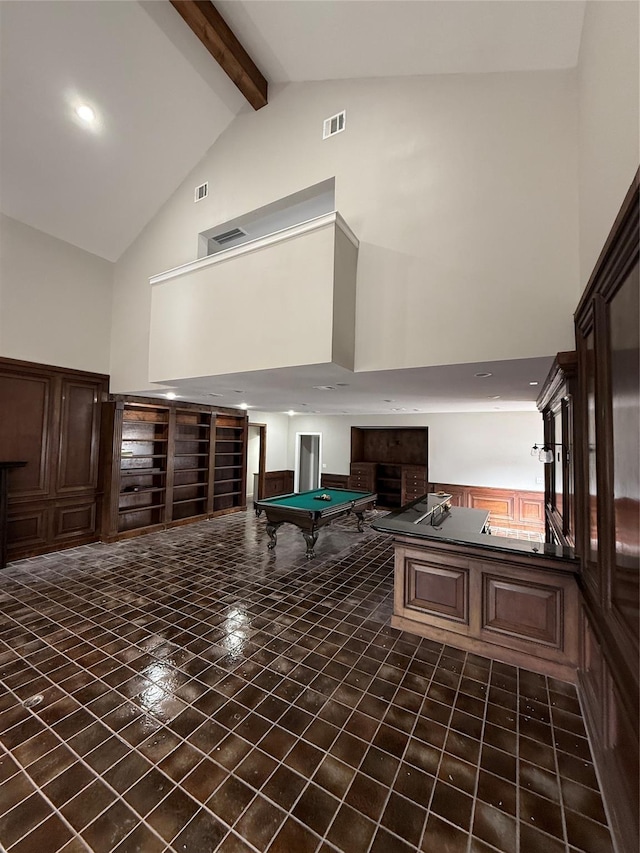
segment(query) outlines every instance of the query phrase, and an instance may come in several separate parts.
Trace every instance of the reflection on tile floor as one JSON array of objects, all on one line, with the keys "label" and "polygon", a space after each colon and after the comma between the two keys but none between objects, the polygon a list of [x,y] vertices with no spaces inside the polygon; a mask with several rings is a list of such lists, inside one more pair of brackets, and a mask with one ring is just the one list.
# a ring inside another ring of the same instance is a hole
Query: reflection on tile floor
[{"label": "reflection on tile floor", "polygon": [[264,519],[242,513],[110,545],[97,544],[11,564],[1,575],[0,672],[4,689],[0,698],[0,845],[11,853],[197,851],[293,853],[458,853],[534,853],[607,853],[612,847],[576,694],[573,686],[391,629],[393,555],[389,539],[368,530],[360,536],[349,518],[321,531],[315,560],[305,561],[303,536],[289,524],[280,529],[276,554],[268,553]]}]

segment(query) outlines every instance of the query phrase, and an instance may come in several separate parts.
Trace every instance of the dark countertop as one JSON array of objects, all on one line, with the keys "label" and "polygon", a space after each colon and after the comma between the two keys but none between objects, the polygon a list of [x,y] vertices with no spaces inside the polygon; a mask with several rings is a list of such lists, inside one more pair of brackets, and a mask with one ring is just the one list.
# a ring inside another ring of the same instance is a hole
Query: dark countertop
[{"label": "dark countertop", "polygon": [[[489,513],[485,511],[452,506],[449,510],[436,509],[446,496],[426,495],[421,498],[372,522],[371,527],[375,530],[397,536],[448,542],[456,544],[468,545],[496,552],[508,552],[542,557],[567,561],[576,559],[573,549],[549,543],[543,543],[492,535],[482,532],[489,519]],[[432,512],[435,506],[435,512],[420,520],[425,514]]]}]

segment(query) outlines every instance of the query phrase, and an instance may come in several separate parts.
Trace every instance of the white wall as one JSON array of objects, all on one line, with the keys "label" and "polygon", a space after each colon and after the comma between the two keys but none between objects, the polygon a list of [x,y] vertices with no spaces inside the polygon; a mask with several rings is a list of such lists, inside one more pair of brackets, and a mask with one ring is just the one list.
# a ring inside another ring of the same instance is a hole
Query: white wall
[{"label": "white wall", "polygon": [[[151,382],[169,382],[180,379],[252,370],[331,362],[333,331],[334,259],[335,224],[329,223],[317,229],[243,253],[229,260],[217,262],[152,285],[149,367]],[[307,323],[301,323],[299,318],[306,315]],[[244,340],[252,341],[252,346],[244,346]]]},{"label": "white wall", "polygon": [[544,476],[544,465],[530,456],[531,445],[543,439],[542,417],[536,412],[465,413],[371,416],[350,417],[346,416],[295,416],[290,418],[287,446],[287,464],[281,467],[293,469],[295,462],[295,432],[322,432],[323,470],[328,473],[349,474],[351,426],[427,426],[429,430],[429,481],[435,482],[537,491],[544,491],[544,484],[536,481]]},{"label": "white wall", "polygon": [[288,446],[290,421],[294,419],[286,415],[261,412],[251,410],[249,414],[249,424],[266,424],[266,451],[265,470],[270,471],[293,469],[293,465],[288,465]]},{"label": "white wall", "polygon": [[[356,369],[380,369],[552,355],[572,346],[572,314],[578,295],[576,79],[573,72],[545,72],[323,82],[272,87],[270,104],[261,111],[241,113],[118,263],[115,280],[112,376],[115,391],[148,386],[149,276],[197,258],[197,233],[335,175],[337,207],[360,240],[356,318]],[[345,107],[347,111],[347,131],[325,141],[321,140],[322,120]],[[208,179],[209,199],[194,206],[193,187]]]},{"label": "white wall", "polygon": [[580,285],[585,287],[640,162],[639,118],[640,84],[639,6],[637,2],[610,0],[602,1],[587,2],[579,60],[580,151]]},{"label": "white wall", "polygon": [[107,374],[110,364],[110,340],[113,264],[4,215],[0,219],[0,354],[5,357]]}]

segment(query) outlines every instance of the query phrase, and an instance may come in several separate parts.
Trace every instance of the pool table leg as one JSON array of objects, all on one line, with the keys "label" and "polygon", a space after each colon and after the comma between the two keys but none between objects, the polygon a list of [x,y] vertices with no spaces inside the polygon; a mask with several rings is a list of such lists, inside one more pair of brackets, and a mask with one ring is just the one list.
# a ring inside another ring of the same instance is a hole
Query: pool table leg
[{"label": "pool table leg", "polygon": [[306,558],[309,559],[315,557],[314,546],[317,540],[318,536],[318,531],[314,529],[310,532],[302,531],[302,534],[305,540],[307,547],[306,554]]},{"label": "pool table leg", "polygon": [[355,513],[355,514],[357,518],[357,526],[358,532],[364,532],[363,522],[364,522],[364,511],[360,511]]},{"label": "pool table leg", "polygon": [[270,540],[268,544],[268,549],[271,550],[275,549],[277,542],[277,530],[282,522],[274,524],[274,523],[267,521],[266,526],[266,530],[269,536]]}]

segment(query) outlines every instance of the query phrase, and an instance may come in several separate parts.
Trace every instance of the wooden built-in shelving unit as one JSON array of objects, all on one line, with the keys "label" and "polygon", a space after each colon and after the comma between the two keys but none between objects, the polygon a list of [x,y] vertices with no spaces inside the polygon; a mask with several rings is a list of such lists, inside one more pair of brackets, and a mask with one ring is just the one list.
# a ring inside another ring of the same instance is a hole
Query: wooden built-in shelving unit
[{"label": "wooden built-in shelving unit", "polygon": [[246,435],[247,431],[246,418],[223,417],[218,416],[216,420],[215,431],[215,465],[213,507],[215,511],[227,511],[243,507],[246,502]]},{"label": "wooden built-in shelving unit", "polygon": [[233,410],[227,411],[184,403],[180,405],[145,399],[125,398],[111,400],[104,404],[102,443],[102,539],[109,541],[244,508],[246,504],[246,452],[247,420]]},{"label": "wooden built-in shelving unit", "polygon": [[424,427],[377,428],[371,427],[351,427],[351,458],[349,488],[377,493],[379,506],[387,508],[397,508],[426,493],[428,489],[428,429]]}]

